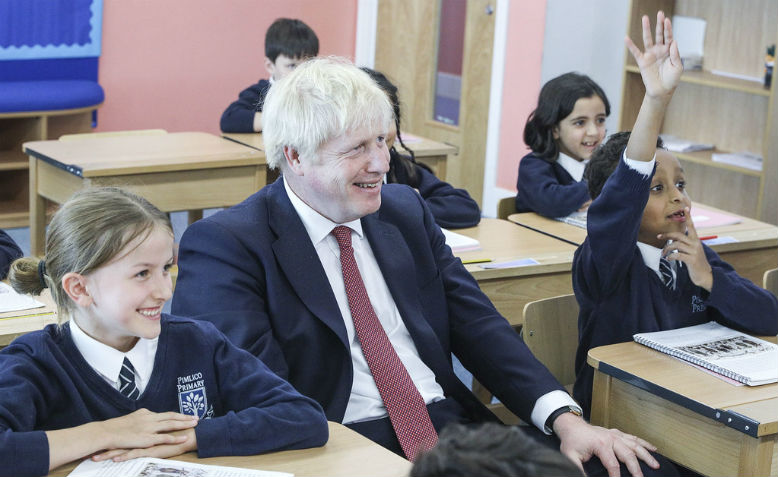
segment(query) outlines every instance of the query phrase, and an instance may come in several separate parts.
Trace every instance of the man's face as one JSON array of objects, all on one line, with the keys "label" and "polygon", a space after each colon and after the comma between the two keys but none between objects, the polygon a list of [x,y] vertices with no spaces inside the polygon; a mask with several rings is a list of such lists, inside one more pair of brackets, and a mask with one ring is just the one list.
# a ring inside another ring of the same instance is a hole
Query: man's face
[{"label": "man's face", "polygon": [[302,58],[291,58],[283,54],[279,54],[274,62],[266,57],[265,60],[265,65],[268,72],[270,74],[274,81],[278,81],[293,71],[303,60]]},{"label": "man's face", "polygon": [[366,125],[324,143],[312,157],[297,156],[296,151],[286,149],[287,169],[287,181],[294,192],[309,206],[335,223],[346,223],[377,211],[381,203],[381,189],[384,175],[389,171],[389,153],[385,140],[386,132],[377,133]]}]

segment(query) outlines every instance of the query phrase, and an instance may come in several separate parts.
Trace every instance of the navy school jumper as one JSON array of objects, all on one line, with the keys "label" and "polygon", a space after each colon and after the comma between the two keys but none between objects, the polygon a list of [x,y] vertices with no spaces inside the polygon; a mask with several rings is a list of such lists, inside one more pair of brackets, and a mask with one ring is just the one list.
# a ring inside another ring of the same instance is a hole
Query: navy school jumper
[{"label": "navy school jumper", "polygon": [[262,112],[264,100],[270,85],[269,80],[263,79],[257,83],[246,88],[239,94],[239,98],[228,106],[221,116],[220,125],[221,131],[227,133],[251,133],[255,132],[253,128],[254,117],[256,112]]},{"label": "navy school jumper", "polygon": [[579,209],[589,199],[589,195],[586,181],[575,181],[571,175],[557,162],[549,162],[534,153],[529,153],[520,161],[517,185],[516,207],[518,212],[534,212],[547,217],[561,217],[569,215]]},{"label": "navy school jumper", "polygon": [[82,356],[72,340],[68,323],[62,326],[50,325],[43,330],[24,335],[0,352],[0,475],[17,477],[46,475],[49,467],[49,445],[44,431],[68,428],[122,416],[142,408],[157,412],[173,411],[198,416],[201,420],[195,428],[199,457],[226,455],[250,455],[270,451],[321,446],[328,440],[328,428],[322,409],[315,401],[299,394],[292,386],[269,370],[259,359],[233,345],[211,323],[163,315],[162,328],[150,382],[137,400],[128,399],[96,373]]},{"label": "navy school jumper", "polygon": [[646,266],[637,245],[637,236],[644,208],[647,203],[651,179],[632,169],[621,160],[616,170],[606,183],[601,194],[590,206],[588,214],[588,237],[575,253],[573,265],[573,288],[580,307],[579,322],[579,345],[576,358],[576,379],[573,396],[582,406],[588,416],[591,404],[593,370],[586,362],[587,350],[603,345],[631,341],[633,334],[666,330],[715,321],[732,328],[758,335],[778,335],[778,302],[773,295],[739,275],[711,249],[702,244],[713,273],[713,287],[710,293],[692,283],[686,265],[677,267],[676,289],[672,290],[665,286],[655,271]]}]

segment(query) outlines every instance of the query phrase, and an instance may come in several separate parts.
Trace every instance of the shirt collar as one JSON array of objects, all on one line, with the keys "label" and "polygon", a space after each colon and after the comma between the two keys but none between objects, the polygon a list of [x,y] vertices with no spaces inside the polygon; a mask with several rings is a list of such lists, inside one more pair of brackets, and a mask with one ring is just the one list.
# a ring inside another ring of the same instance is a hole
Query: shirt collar
[{"label": "shirt collar", "polygon": [[637,242],[637,245],[641,253],[644,262],[646,266],[658,273],[659,273],[659,264],[661,257],[662,249],[641,242]]},{"label": "shirt collar", "polygon": [[572,177],[574,179],[579,182],[582,180],[584,171],[586,164],[590,161],[586,160],[582,161],[578,161],[567,155],[561,152],[560,152],[558,156],[557,161],[561,167],[563,167]]},{"label": "shirt collar", "polygon": [[124,353],[89,336],[78,326],[74,319],[69,320],[71,336],[76,347],[87,362],[94,370],[112,382],[117,382],[124,358],[127,357],[135,368],[138,375],[149,377],[153,368],[153,359],[154,353],[150,353],[153,346],[155,352],[158,338],[150,339],[140,338],[134,347],[126,353]]},{"label": "shirt collar", "polygon": [[313,244],[316,245],[327,237],[332,232],[333,228],[339,225],[343,225],[347,226],[357,233],[361,238],[363,234],[360,218],[343,224],[338,224],[323,216],[300,199],[289,186],[284,176],[283,181],[286,192],[294,208],[301,220]]}]

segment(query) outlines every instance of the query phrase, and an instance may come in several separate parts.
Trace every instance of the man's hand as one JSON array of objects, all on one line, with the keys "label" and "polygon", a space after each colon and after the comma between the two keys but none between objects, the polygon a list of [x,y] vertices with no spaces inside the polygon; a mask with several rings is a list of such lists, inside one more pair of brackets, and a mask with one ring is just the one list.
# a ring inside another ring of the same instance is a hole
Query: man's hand
[{"label": "man's hand", "polygon": [[623,462],[634,477],[643,477],[638,461],[642,460],[652,468],[659,469],[659,464],[649,451],[656,451],[656,447],[644,440],[635,436],[629,435],[615,429],[607,429],[586,423],[582,418],[571,413],[564,413],[554,421],[553,427],[561,442],[560,451],[583,470],[582,462],[586,462],[593,456],[597,456],[607,470],[610,477],[617,477],[621,474],[619,462]]}]

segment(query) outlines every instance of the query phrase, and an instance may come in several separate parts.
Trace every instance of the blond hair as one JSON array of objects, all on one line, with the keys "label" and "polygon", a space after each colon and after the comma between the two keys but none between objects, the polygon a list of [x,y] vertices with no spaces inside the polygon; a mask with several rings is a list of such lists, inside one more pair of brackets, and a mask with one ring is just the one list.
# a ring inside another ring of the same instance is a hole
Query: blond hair
[{"label": "blond hair", "polygon": [[375,132],[388,131],[393,118],[392,108],[386,95],[367,74],[346,59],[337,57],[323,57],[306,60],[291,73],[270,88],[263,106],[263,134],[268,166],[278,169],[285,163],[284,146],[293,149],[301,156],[312,157],[321,145],[350,131],[366,126]]},{"label": "blond hair", "polygon": [[158,225],[173,233],[168,216],[142,197],[122,189],[114,187],[87,188],[74,194],[53,216],[46,233],[45,258],[25,257],[13,261],[9,273],[9,279],[13,288],[21,293],[38,295],[47,287],[51,289],[52,296],[57,306],[60,324],[72,315],[74,305],[62,288],[62,279],[67,273],[74,272],[86,275],[111,261],[131,243],[138,238],[142,241]]}]

